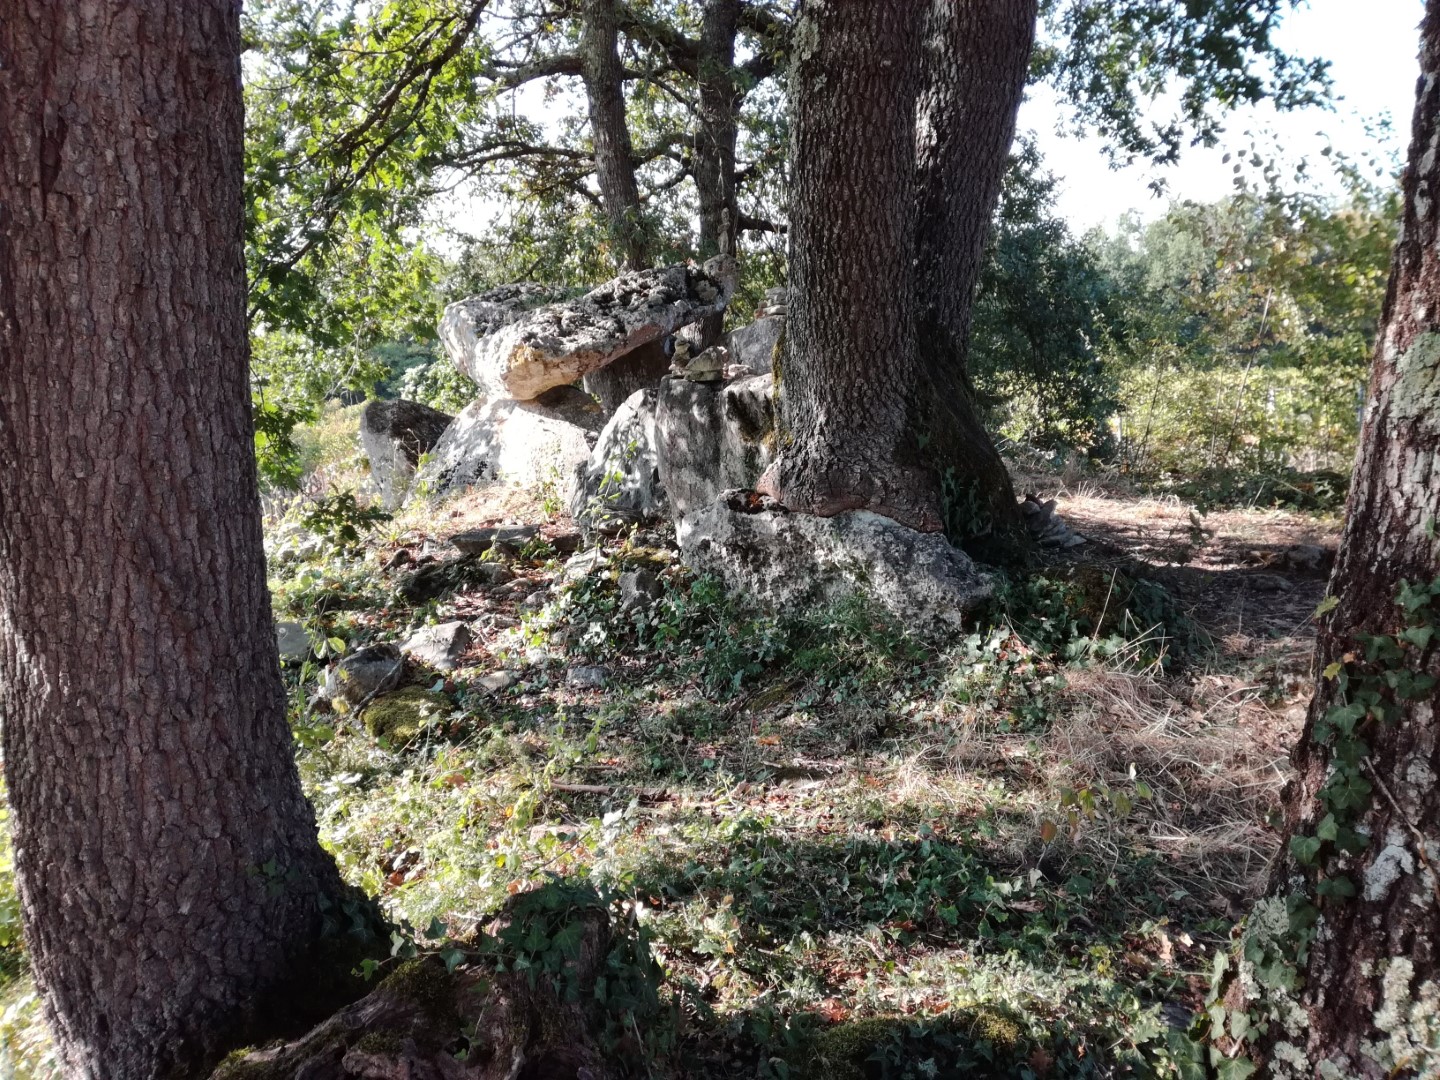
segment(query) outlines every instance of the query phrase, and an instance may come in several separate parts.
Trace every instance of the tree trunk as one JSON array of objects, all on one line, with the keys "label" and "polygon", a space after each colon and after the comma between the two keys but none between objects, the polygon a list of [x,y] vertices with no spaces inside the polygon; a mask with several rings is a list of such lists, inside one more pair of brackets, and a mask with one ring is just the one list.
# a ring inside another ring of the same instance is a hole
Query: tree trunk
[{"label": "tree trunk", "polygon": [[973,300],[1026,81],[1037,16],[1037,0],[935,0],[927,14],[917,124],[917,251],[918,335],[926,383],[924,423],[931,461],[944,487],[947,532],[988,556],[1028,547],[1009,475],[978,415],[965,367]]},{"label": "tree trunk", "polygon": [[[638,188],[632,142],[626,114],[623,67],[618,52],[618,22],[615,0],[584,0],[580,49],[601,201],[622,269],[646,269],[651,261],[649,238]],[[597,398],[608,415],[636,389],[655,385],[668,369],[668,361],[659,349],[641,350],[617,364],[585,376],[583,388]]]},{"label": "tree trunk", "polygon": [[580,45],[583,79],[586,91],[598,188],[616,252],[623,269],[646,269],[649,265],[649,254],[624,95],[624,70],[617,50],[618,34],[615,0],[585,0]]},{"label": "tree trunk", "polygon": [[321,933],[322,909],[343,895],[334,863],[322,849],[294,765],[266,584],[250,417],[242,246],[242,137],[239,6],[235,0],[159,0],[139,5],[83,0],[62,6],[21,0],[0,17],[0,503],[0,709],[18,877],[30,960],[69,1076],[120,1079],[195,1075],[248,1031],[272,990],[305,958]]},{"label": "tree trunk", "polygon": [[[1303,1074],[1366,1077],[1430,1075],[1440,1062],[1440,877],[1440,751],[1435,712],[1440,656],[1433,628],[1440,615],[1440,547],[1434,535],[1440,516],[1440,236],[1434,200],[1440,180],[1440,0],[1429,0],[1422,32],[1422,73],[1407,171],[1403,179],[1404,215],[1372,369],[1371,393],[1331,592],[1338,602],[1321,627],[1317,654],[1322,674],[1294,760],[1299,774],[1286,799],[1289,841],[1267,897],[1250,917],[1243,935],[1251,961],[1279,954],[1304,978],[1297,996],[1282,989],[1280,1012],[1299,1022],[1274,1024],[1257,1051],[1274,1075],[1295,1075],[1285,1064],[1304,1054]],[[1262,1010],[1275,996],[1246,997],[1243,977],[1233,984],[1226,1001],[1237,1009]],[[1405,582],[1411,586],[1408,615],[1396,603]]]},{"label": "tree trunk", "polygon": [[[699,200],[699,257],[704,260],[721,253],[735,254],[739,220],[736,193],[736,153],[738,114],[743,96],[735,82],[734,55],[741,0],[708,0],[702,15],[698,75],[699,112],[694,147],[694,177]],[[700,329],[700,348],[708,347],[721,337],[725,316],[723,312],[705,319]]]},{"label": "tree trunk", "polygon": [[796,19],[791,80],[792,146],[790,304],[778,389],[781,401],[780,455],[758,486],[789,509],[823,516],[865,508],[927,532],[940,529],[938,491],[921,462],[914,417],[915,391],[922,375],[915,340],[915,105],[920,65],[920,26],[927,0],[888,0],[865,3],[806,0]]}]

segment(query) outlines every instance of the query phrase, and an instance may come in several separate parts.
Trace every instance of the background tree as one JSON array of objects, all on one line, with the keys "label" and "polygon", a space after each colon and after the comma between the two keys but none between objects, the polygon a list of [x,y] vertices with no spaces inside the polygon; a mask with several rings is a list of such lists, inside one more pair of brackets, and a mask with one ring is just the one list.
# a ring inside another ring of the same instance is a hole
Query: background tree
[{"label": "background tree", "polygon": [[310,961],[345,894],[330,856],[321,849],[293,758],[264,571],[247,389],[238,5],[227,0],[175,0],[128,8],[87,0],[61,19],[43,5],[12,8],[0,29],[0,401],[0,455],[0,692],[5,762],[29,957],[70,1076],[116,1079],[196,1075],[246,1033],[266,1009],[288,1009],[277,989]]},{"label": "background tree", "polygon": [[1435,853],[1440,847],[1440,790],[1437,786],[1436,687],[1440,680],[1440,548],[1435,535],[1440,513],[1440,241],[1431,195],[1440,179],[1434,147],[1440,136],[1440,2],[1429,0],[1421,33],[1421,73],[1407,168],[1402,179],[1404,209],[1371,375],[1371,386],[1345,528],[1316,652],[1322,671],[1294,760],[1298,774],[1287,797],[1288,842],[1269,894],[1247,920],[1225,1009],[1211,1012],[1210,1035],[1222,1052],[1229,1041],[1255,1038],[1272,1074],[1365,1077],[1424,1075],[1440,1060],[1440,942],[1440,884]]}]

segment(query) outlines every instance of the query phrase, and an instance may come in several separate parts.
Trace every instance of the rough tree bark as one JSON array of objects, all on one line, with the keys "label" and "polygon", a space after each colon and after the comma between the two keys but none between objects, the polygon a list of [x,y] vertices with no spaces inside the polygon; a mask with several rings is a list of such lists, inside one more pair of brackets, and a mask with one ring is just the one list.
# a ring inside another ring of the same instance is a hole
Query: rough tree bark
[{"label": "rough tree bark", "polygon": [[975,409],[966,364],[973,299],[1026,81],[1037,19],[1037,0],[937,0],[926,15],[917,126],[917,312],[920,353],[926,379],[923,425],[931,462],[945,487],[948,504],[959,498],[976,521],[957,520],[954,507],[946,528],[984,556],[1025,549],[1026,539],[1009,476]]},{"label": "rough tree bark", "polygon": [[842,0],[808,0],[799,11],[792,47],[791,112],[793,125],[791,203],[790,306],[778,387],[782,409],[780,455],[760,480],[758,488],[791,510],[826,516],[853,509],[869,509],[921,530],[940,530],[938,490],[921,464],[913,404],[921,372],[915,337],[915,103],[919,85],[920,31],[927,0],[886,0],[863,4]]},{"label": "rough tree bark", "polygon": [[623,66],[618,53],[618,19],[614,0],[584,0],[580,46],[583,82],[585,86],[596,169],[596,179],[612,239],[623,269],[647,269],[650,257],[636,172],[632,142],[626,115]]},{"label": "rough tree bark", "polygon": [[[740,13],[740,0],[708,0],[702,14],[697,78],[699,111],[693,153],[693,171],[699,202],[699,255],[702,261],[722,252],[735,254],[739,218],[736,191],[736,151],[739,111],[743,95],[735,83],[734,56]],[[724,312],[704,320],[699,331],[699,345],[704,349],[719,339],[723,330]]]},{"label": "rough tree bark", "polygon": [[[626,112],[623,65],[618,52],[618,17],[615,0],[584,0],[580,47],[600,199],[622,269],[645,269],[651,265],[650,238],[643,215],[632,142]],[[668,368],[668,360],[658,347],[638,350],[623,361],[585,377],[584,389],[598,398],[607,414],[612,413],[633,391],[656,384]]]},{"label": "rough tree bark", "polygon": [[963,369],[971,305],[991,214],[998,195],[1033,43],[1036,0],[929,0],[899,9],[882,4],[867,14],[878,25],[903,16],[913,32],[872,67],[863,33],[848,37],[846,4],[806,3],[794,39],[791,246],[791,310],[780,374],[786,440],[781,456],[762,481],[762,489],[792,509],[822,514],[867,507],[921,529],[942,529],[989,557],[1013,557],[1028,546],[1008,475],[974,408]]},{"label": "rough tree bark", "polygon": [[[1354,700],[1370,665],[1360,635],[1396,635],[1406,624],[1395,600],[1402,581],[1425,586],[1440,578],[1440,549],[1435,530],[1440,517],[1440,219],[1440,0],[1429,0],[1422,29],[1421,76],[1403,192],[1404,209],[1371,376],[1371,388],[1340,552],[1330,585],[1337,604],[1320,626],[1318,666],[1345,673],[1346,691],[1338,678],[1321,676],[1294,759],[1298,774],[1286,796],[1288,834],[1302,845],[1317,836],[1324,842],[1307,867],[1289,845],[1272,879],[1271,895],[1250,918],[1246,934],[1261,945],[1299,898],[1319,909],[1319,922],[1299,967],[1304,979],[1293,1024],[1273,1028],[1261,1048],[1270,1075],[1373,1077],[1431,1075],[1440,1063],[1440,798],[1440,753],[1434,689],[1408,702],[1386,690],[1385,720],[1363,719],[1357,734],[1369,750],[1360,759],[1352,828],[1368,840],[1357,854],[1345,854],[1321,824],[1327,812],[1324,789],[1336,774],[1331,708]],[[1440,679],[1440,642],[1421,633],[1406,644],[1399,668]],[[1345,878],[1357,889],[1352,897],[1325,896],[1322,886]]]},{"label": "rough tree bark", "polygon": [[158,0],[137,6],[82,0],[58,8],[41,0],[20,0],[0,17],[0,517],[0,699],[18,878],[30,960],[69,1076],[115,1079],[193,1076],[248,1031],[274,988],[307,959],[322,930],[322,908],[343,896],[334,862],[320,847],[293,759],[266,584],[250,419],[242,244],[239,0]]}]

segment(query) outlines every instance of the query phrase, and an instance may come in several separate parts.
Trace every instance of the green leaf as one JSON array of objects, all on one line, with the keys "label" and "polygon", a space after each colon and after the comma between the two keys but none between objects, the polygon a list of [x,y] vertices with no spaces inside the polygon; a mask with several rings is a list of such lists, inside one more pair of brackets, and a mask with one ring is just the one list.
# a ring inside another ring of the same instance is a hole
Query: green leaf
[{"label": "green leaf", "polygon": [[1317,606],[1312,617],[1317,619],[1334,610],[1339,605],[1339,598],[1334,595],[1327,595]]}]

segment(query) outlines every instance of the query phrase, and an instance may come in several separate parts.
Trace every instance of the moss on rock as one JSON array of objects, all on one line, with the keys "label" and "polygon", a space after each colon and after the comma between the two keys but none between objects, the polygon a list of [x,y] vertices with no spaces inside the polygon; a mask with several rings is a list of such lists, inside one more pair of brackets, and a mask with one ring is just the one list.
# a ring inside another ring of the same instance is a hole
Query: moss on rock
[{"label": "moss on rock", "polygon": [[373,737],[384,740],[394,746],[402,746],[412,741],[434,717],[443,715],[452,709],[452,703],[444,695],[417,687],[408,687],[378,697],[366,707],[361,716],[365,728]]}]

